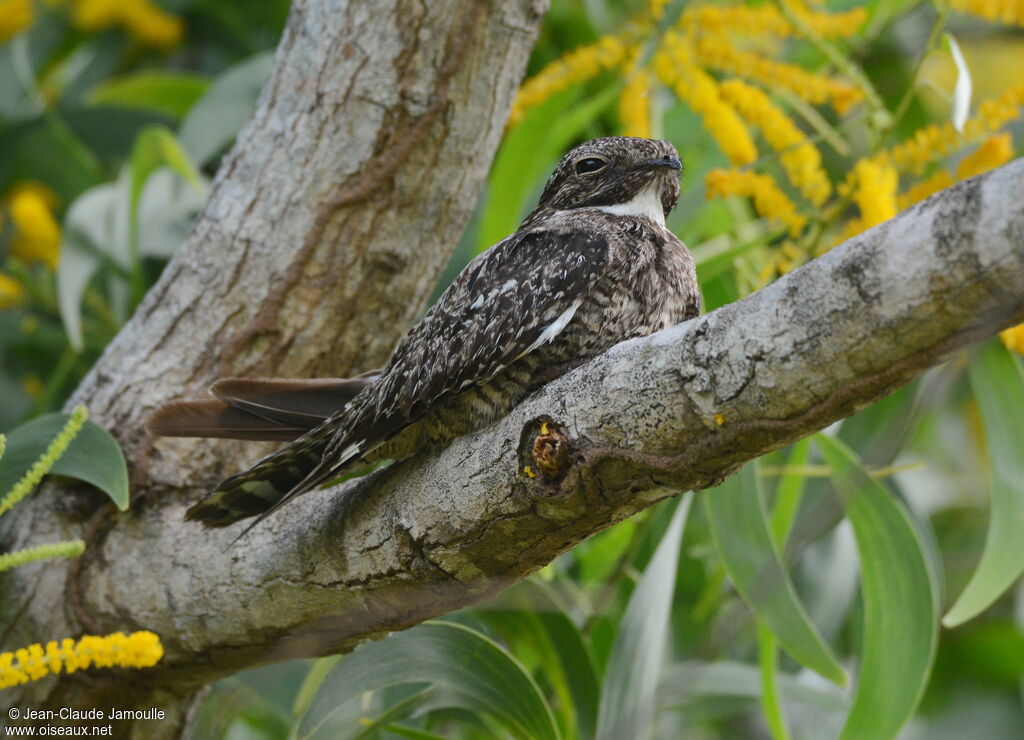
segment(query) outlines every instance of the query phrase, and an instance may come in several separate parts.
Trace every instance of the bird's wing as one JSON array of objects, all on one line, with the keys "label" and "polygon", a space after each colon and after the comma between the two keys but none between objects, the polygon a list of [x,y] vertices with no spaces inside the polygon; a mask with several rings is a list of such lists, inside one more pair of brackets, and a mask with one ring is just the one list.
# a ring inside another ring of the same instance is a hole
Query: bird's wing
[{"label": "bird's wing", "polygon": [[509,365],[557,336],[570,321],[585,296],[605,272],[609,262],[609,243],[603,235],[585,231],[536,230],[515,234],[476,258],[460,273],[436,303],[399,343],[381,377],[362,393],[344,415],[347,425],[334,437],[325,457],[327,479],[340,464],[388,439],[430,409],[437,402],[460,393],[472,385],[484,384]]},{"label": "bird's wing", "polygon": [[580,231],[565,233],[539,230],[514,234],[473,261],[458,276],[418,324],[400,342],[383,373],[337,414],[289,445],[269,455],[248,470],[226,479],[205,499],[188,510],[187,518],[220,527],[247,517],[256,517],[249,529],[291,499],[337,477],[351,462],[385,441],[422,416],[438,401],[458,394],[471,385],[485,383],[510,364],[557,336],[571,319],[584,296],[607,270],[610,246],[603,236]]}]

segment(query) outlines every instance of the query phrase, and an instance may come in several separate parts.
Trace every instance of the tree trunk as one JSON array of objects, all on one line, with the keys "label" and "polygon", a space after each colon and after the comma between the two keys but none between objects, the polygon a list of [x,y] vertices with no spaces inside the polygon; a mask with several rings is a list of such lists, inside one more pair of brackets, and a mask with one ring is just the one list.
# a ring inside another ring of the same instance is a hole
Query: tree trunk
[{"label": "tree trunk", "polygon": [[[115,630],[153,629],[161,635],[168,654],[157,670],[136,673],[88,672],[3,692],[5,701],[21,707],[161,707],[171,715],[166,720],[118,724],[116,736],[173,737],[179,734],[194,693],[209,681],[260,660],[265,650],[231,625],[228,612],[241,613],[273,592],[235,594],[226,613],[223,602],[200,606],[178,601],[177,587],[210,594],[202,584],[211,563],[190,560],[214,544],[220,564],[238,563],[221,541],[181,522],[181,505],[257,456],[263,447],[233,442],[153,441],[144,436],[143,421],[154,408],[171,398],[197,394],[220,375],[329,376],[358,372],[380,365],[422,308],[477,201],[546,7],[546,0],[461,0],[366,2],[347,0],[295,0],[276,58],[275,68],[254,116],[219,169],[208,204],[180,252],[71,399],[88,405],[92,419],[114,432],[129,456],[134,482],[132,511],[120,516],[97,497],[50,485],[0,520],[0,548],[7,549],[83,535],[90,545],[85,558],[22,568],[4,577],[1,616],[5,646]],[[107,581],[104,544],[118,541],[139,548],[119,565],[131,567],[128,580]],[[200,656],[203,628],[180,631],[171,624],[199,619],[235,647]],[[143,555],[166,536],[176,541],[173,556],[157,564]],[[264,635],[290,633],[284,620]]]}]

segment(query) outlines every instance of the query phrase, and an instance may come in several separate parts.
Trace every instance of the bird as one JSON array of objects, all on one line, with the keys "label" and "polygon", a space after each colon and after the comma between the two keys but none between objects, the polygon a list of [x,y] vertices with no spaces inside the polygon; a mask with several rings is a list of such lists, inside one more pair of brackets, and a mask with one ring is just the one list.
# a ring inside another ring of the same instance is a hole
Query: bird
[{"label": "bird", "polygon": [[664,223],[679,200],[682,165],[677,149],[668,141],[615,136],[594,139],[572,148],[555,166],[535,207],[514,232],[469,262],[421,319],[399,341],[385,367],[352,378],[303,380],[225,378],[211,386],[212,398],[173,401],[154,412],[147,427],[156,436],[193,436],[290,441],[246,470],[228,478],[186,511],[186,519],[222,528],[253,517],[250,528],[299,495],[384,460],[402,461],[418,453],[439,451],[457,437],[475,432],[498,420],[539,387],[624,340],[650,334],[699,315],[701,298],[692,254]]}]

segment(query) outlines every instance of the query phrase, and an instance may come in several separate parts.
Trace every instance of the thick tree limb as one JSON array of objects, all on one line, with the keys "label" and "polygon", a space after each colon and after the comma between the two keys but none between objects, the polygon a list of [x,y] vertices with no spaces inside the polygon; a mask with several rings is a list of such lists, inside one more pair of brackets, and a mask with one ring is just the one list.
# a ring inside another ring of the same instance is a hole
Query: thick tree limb
[{"label": "thick tree limb", "polygon": [[[546,7],[546,0],[462,0],[363,2],[356,0],[295,0],[277,55],[274,72],[252,119],[220,167],[208,204],[182,249],[72,399],[88,404],[92,418],[112,431],[128,452],[134,475],[132,515],[120,517],[97,496],[51,485],[0,520],[0,551],[84,535],[97,559],[54,562],[6,573],[0,586],[0,632],[4,648],[80,634],[147,627],[132,611],[156,598],[174,613],[177,585],[205,577],[206,563],[187,576],[170,560],[146,562],[147,540],[179,528],[178,505],[257,455],[258,446],[177,441],[155,447],[143,434],[143,421],[155,406],[173,397],[198,394],[219,375],[343,375],[379,366],[422,308],[477,201]],[[152,738],[176,735],[192,694],[210,677],[225,672],[167,660],[168,672],[121,676],[87,673],[4,692],[3,699],[21,706],[161,706],[172,714],[168,721],[120,725],[114,734]],[[91,592],[92,574],[105,568],[102,543],[124,527],[135,530],[143,549],[128,558],[138,567],[119,587],[131,592],[128,604],[112,593]],[[180,552],[200,555],[208,539],[195,528]],[[181,617],[223,619],[182,603]],[[236,631],[230,642],[241,645],[253,638]]]}]

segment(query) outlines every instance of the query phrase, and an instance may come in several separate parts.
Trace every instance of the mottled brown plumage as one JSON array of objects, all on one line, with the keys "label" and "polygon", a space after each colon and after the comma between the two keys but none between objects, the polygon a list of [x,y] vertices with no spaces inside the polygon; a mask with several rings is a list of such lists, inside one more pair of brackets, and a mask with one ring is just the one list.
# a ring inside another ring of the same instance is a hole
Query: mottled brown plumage
[{"label": "mottled brown plumage", "polygon": [[[221,527],[252,516],[264,517],[291,498],[338,477],[358,464],[404,459],[420,451],[439,449],[456,437],[479,429],[506,415],[531,390],[625,339],[646,335],[698,315],[700,299],[692,257],[684,246],[663,224],[678,199],[681,167],[676,150],[669,142],[613,136],[589,142],[569,151],[552,174],[536,207],[515,233],[476,258],[459,274],[438,301],[398,344],[386,368],[364,377],[359,386],[328,386],[342,389],[327,420],[294,414],[286,400],[239,380],[219,389],[222,405],[205,409],[193,402],[178,402],[151,425],[156,433],[188,434],[190,422],[178,423],[186,408],[203,418],[196,428],[216,426],[222,417],[237,431],[239,414],[253,413],[266,436],[266,425],[277,423],[294,435],[307,423],[311,430],[246,471],[228,479],[188,512],[188,518]],[[316,404],[316,388],[289,387],[295,399]]]}]

